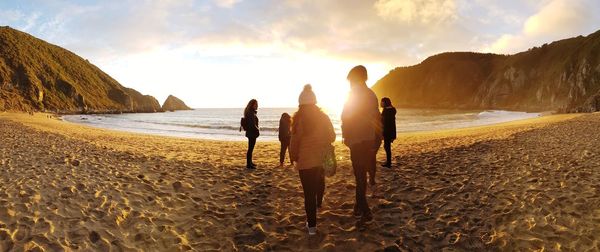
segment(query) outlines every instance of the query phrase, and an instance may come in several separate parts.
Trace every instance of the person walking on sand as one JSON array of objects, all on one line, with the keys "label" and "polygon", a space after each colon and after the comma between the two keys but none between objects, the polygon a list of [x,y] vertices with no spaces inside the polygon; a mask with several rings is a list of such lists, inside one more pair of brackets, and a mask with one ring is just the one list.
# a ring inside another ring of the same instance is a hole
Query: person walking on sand
[{"label": "person walking on sand", "polygon": [[391,144],[396,138],[396,120],[395,122],[396,109],[392,105],[392,101],[387,97],[381,98],[381,104],[380,104],[383,109],[381,113],[381,119],[383,127],[383,137],[384,147],[386,154],[386,161],[382,167],[391,168]]},{"label": "person walking on sand", "polygon": [[298,171],[304,194],[304,203],[307,221],[306,225],[308,230],[309,235],[315,235],[317,231],[317,221],[316,217],[317,209],[321,207],[325,188],[323,165],[326,153],[331,145],[335,140],[335,133],[330,118],[316,106],[316,97],[308,83],[304,88],[299,97],[299,107],[292,120],[292,131],[290,147],[290,157],[295,166]]},{"label": "person walking on sand", "polygon": [[344,144],[349,147],[351,160],[356,183],[356,194],[354,210],[354,216],[361,219],[359,223],[365,223],[370,222],[373,218],[366,198],[367,174],[368,172],[370,179],[369,183],[374,187],[375,183],[376,154],[381,142],[381,120],[377,98],[373,91],[367,87],[366,82],[368,78],[367,71],[364,66],[360,65],[351,69],[347,76],[351,89],[348,99],[344,106],[341,118],[342,122],[342,135]]},{"label": "person walking on sand", "polygon": [[258,103],[256,99],[251,99],[248,103],[244,111],[244,116],[242,120],[242,126],[245,131],[245,135],[248,139],[248,149],[246,155],[246,168],[251,169],[256,169],[256,164],[253,163],[252,158],[254,148],[256,143],[256,139],[260,136],[259,127],[259,121],[257,115]]},{"label": "person walking on sand", "polygon": [[279,141],[281,146],[280,151],[280,167],[283,167],[285,159],[286,153],[288,149],[290,143],[291,133],[290,129],[291,125],[291,118],[289,114],[287,113],[282,113],[279,123],[278,136]]}]

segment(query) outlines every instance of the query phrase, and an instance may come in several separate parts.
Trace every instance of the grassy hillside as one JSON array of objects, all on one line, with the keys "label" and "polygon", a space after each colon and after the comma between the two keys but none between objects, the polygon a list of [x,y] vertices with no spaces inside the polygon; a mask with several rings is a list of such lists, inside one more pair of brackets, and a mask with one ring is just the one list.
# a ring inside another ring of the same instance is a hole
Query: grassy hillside
[{"label": "grassy hillside", "polygon": [[600,31],[585,37],[581,36],[547,44],[513,55],[484,54],[467,52],[445,53],[431,57],[414,66],[396,68],[376,83],[373,88],[379,97],[389,96],[395,104],[401,107],[434,108],[463,108],[529,110],[539,111],[546,110],[569,111],[600,111],[600,48]]},{"label": "grassy hillside", "polygon": [[132,89],[125,88],[115,80],[88,61],[63,48],[53,45],[27,34],[8,27],[0,27],[0,110],[17,110],[21,111],[38,110],[69,112],[153,112],[162,110],[156,99],[150,96],[144,96]]}]

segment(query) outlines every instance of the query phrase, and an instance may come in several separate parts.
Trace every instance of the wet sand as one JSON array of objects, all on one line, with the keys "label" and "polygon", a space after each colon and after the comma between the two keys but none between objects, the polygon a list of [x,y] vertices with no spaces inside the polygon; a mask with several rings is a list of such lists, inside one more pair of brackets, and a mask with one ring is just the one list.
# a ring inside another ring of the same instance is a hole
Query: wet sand
[{"label": "wet sand", "polygon": [[[550,116],[498,125],[456,130],[401,134],[393,146],[395,164],[392,169],[378,168],[378,185],[369,197],[375,220],[368,226],[356,227],[356,220],[351,216],[354,197],[354,181],[346,147],[337,142],[336,150],[340,161],[337,175],[327,179],[324,207],[318,214],[318,236],[310,237],[306,234],[302,192],[297,172],[290,168],[278,168],[278,142],[259,142],[255,151],[256,171],[245,170],[245,143],[172,138],[128,133],[92,128],[48,118],[45,114],[0,113],[0,250],[32,250],[173,251],[191,249],[205,251],[323,250],[340,251],[372,251],[386,248],[390,251],[491,250],[600,250],[600,114]],[[384,151],[380,149],[379,160],[383,160]]]}]

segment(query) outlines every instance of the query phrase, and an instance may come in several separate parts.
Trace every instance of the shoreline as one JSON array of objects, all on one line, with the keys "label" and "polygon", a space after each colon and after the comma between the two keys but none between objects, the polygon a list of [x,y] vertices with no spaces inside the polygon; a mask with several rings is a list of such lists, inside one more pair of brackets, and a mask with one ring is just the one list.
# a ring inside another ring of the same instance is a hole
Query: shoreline
[{"label": "shoreline", "polygon": [[[599,134],[594,132],[600,124],[600,114],[572,114],[547,116],[493,125],[431,132],[400,133],[393,145],[394,169],[378,168],[379,187],[368,199],[376,220],[364,230],[357,230],[351,215],[354,196],[354,182],[347,148],[339,142],[335,143],[339,172],[327,180],[324,208],[318,215],[319,235],[313,238],[306,235],[302,193],[297,172],[289,167],[277,168],[279,147],[277,142],[258,143],[254,161],[260,166],[254,171],[245,170],[245,141],[231,142],[148,135],[94,128],[49,118],[47,114],[0,113],[0,135],[4,140],[0,145],[0,196],[0,234],[15,234],[0,240],[0,248],[93,249],[183,250],[187,249],[260,251],[265,250],[375,250],[391,247],[406,249],[510,250],[549,249],[585,250],[597,246],[598,237],[589,236],[600,231],[593,221],[600,219],[600,212],[588,207],[600,204],[600,193],[593,186],[600,173]],[[384,154],[380,149],[377,160],[383,160]]]},{"label": "shoreline", "polygon": [[[91,123],[91,121],[100,120],[103,118],[97,119],[89,118],[82,120],[78,120],[74,118],[64,118],[65,115],[55,115],[60,119],[67,122],[93,128],[139,134],[180,138],[185,139],[192,139],[216,141],[238,142],[246,142],[243,132],[238,134],[212,132],[198,132],[174,130],[170,129],[137,127],[131,127],[127,124],[120,125],[120,124]],[[469,122],[464,125],[460,125],[453,121],[448,121],[449,126],[443,126],[440,128],[427,128],[432,126],[423,125],[424,129],[414,129],[414,126],[408,126],[407,129],[399,128],[398,134],[409,134],[422,133],[427,134],[437,132],[442,132],[467,129],[475,129],[481,127],[510,124],[516,122],[548,116],[560,116],[577,115],[573,114],[554,115],[548,112],[535,113],[535,117],[523,118],[515,118],[511,117],[503,118],[499,117],[494,119],[498,121],[485,122],[476,120]],[[271,135],[272,131],[268,131],[257,140],[260,142],[278,142],[276,135]],[[480,111],[480,113],[487,112],[517,112],[515,111]],[[341,136],[338,131],[337,141],[341,141]],[[189,126],[191,131],[197,126]],[[402,120],[399,120],[400,125],[403,125]],[[186,125],[179,125],[185,128]],[[87,115],[78,115],[82,117]],[[154,122],[146,122],[151,124]]]}]

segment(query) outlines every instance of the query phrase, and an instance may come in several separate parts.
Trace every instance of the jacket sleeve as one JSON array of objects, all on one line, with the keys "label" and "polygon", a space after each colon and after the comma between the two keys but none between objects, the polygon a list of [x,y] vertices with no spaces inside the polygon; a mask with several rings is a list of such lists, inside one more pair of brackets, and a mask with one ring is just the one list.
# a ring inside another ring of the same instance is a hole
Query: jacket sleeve
[{"label": "jacket sleeve", "polygon": [[372,106],[371,111],[372,117],[371,121],[372,121],[375,133],[375,142],[379,142],[383,140],[383,128],[381,112],[380,113],[379,108],[376,97],[373,93],[374,98],[373,100],[374,104],[370,105]]},{"label": "jacket sleeve", "polygon": [[327,138],[326,138],[329,144],[335,141],[336,136],[335,131],[333,127],[333,125],[330,119],[327,115],[325,115],[327,131]]},{"label": "jacket sleeve", "polygon": [[255,128],[256,132],[259,132],[259,121],[257,116],[255,115],[253,115],[254,120],[253,127]]},{"label": "jacket sleeve", "polygon": [[298,125],[296,129],[292,131],[289,149],[290,159],[293,163],[298,161],[298,157],[300,145],[300,143],[302,136],[302,130],[301,125]]},{"label": "jacket sleeve", "polygon": [[341,114],[341,121],[342,137],[343,139],[347,139],[349,135],[350,127],[350,120],[349,122],[351,110],[350,105],[350,97],[349,99],[345,105]]}]

